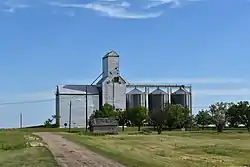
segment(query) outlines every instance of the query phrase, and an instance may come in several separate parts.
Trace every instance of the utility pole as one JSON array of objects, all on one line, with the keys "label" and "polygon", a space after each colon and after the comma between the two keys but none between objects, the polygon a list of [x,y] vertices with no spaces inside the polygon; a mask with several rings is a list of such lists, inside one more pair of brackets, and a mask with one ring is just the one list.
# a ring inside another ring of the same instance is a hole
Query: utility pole
[{"label": "utility pole", "polygon": [[85,101],[86,105],[86,133],[88,130],[88,85],[86,85],[86,103]]},{"label": "utility pole", "polygon": [[71,119],[72,113],[72,102],[70,100],[69,105],[69,133],[71,130],[71,121],[72,117]]},{"label": "utility pole", "polygon": [[[190,98],[189,102],[190,108],[190,113],[192,116],[192,85],[190,85]],[[190,132],[191,130],[192,132],[193,123],[191,122]]]},{"label": "utility pole", "polygon": [[23,120],[22,116],[23,118],[22,113],[20,113],[19,121],[20,125],[20,128],[24,127],[23,126],[22,127],[23,123],[22,124]]},{"label": "utility pole", "polygon": [[114,78],[113,76],[112,82],[113,86],[112,84],[113,88],[113,109],[115,109],[115,87],[114,82]]},{"label": "utility pole", "polygon": [[113,74],[114,70],[117,70],[117,68],[116,68],[110,72],[110,74],[112,78],[111,82],[112,80],[112,97],[113,109],[115,109],[115,78]]}]

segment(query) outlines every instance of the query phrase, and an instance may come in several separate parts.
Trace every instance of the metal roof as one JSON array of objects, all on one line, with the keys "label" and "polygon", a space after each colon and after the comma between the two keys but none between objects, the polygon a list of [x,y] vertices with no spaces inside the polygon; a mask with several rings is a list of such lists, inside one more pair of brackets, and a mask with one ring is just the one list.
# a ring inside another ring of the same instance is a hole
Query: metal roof
[{"label": "metal roof", "polygon": [[167,93],[161,89],[159,88],[157,88],[157,89],[150,93],[151,94],[169,94]]},{"label": "metal roof", "polygon": [[138,87],[142,88],[147,87],[155,87],[155,88],[157,87],[166,88],[170,87],[175,88],[179,88],[184,86],[186,88],[191,88],[191,85],[180,85],[174,84],[176,85],[172,84],[146,84],[148,83],[142,84],[143,83],[139,84],[136,84],[128,82],[126,83],[128,83],[127,86],[128,87]]},{"label": "metal roof", "polygon": [[143,94],[143,92],[136,88],[134,88],[134,89],[127,93],[127,94],[131,94],[129,95],[134,94]]},{"label": "metal roof", "polygon": [[183,94],[183,95],[188,93],[188,91],[186,89],[182,88],[179,89],[171,94]]},{"label": "metal roof", "polygon": [[109,77],[104,77],[100,79],[97,83],[97,85],[99,85],[103,83],[106,79],[107,78]]},{"label": "metal roof", "polygon": [[118,57],[120,56],[116,53],[118,52],[112,51],[108,52],[103,58],[110,57]]},{"label": "metal roof", "polygon": [[87,93],[89,94],[93,94],[98,95],[99,93],[98,89],[96,85],[62,85],[58,86],[59,95],[60,94],[86,94],[86,90],[87,88]]}]

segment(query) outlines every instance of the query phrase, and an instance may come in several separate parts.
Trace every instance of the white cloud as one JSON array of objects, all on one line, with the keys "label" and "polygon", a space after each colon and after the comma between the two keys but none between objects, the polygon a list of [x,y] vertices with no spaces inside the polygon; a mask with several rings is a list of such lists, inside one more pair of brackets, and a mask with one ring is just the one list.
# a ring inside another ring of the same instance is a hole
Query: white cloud
[{"label": "white cloud", "polygon": [[21,3],[18,1],[12,1],[8,0],[10,1],[5,1],[2,3],[4,7],[3,11],[7,12],[14,13],[16,10],[21,9],[29,8],[30,6],[30,5],[22,3]]},{"label": "white cloud", "polygon": [[[118,0],[93,0],[89,3],[85,3],[82,0],[81,3],[77,3],[69,2],[66,0],[54,0],[54,2],[50,2],[49,0],[0,0],[0,10],[7,12],[13,13],[20,9],[28,8],[33,7],[42,7],[51,9],[53,14],[61,14],[69,16],[75,16],[76,12],[74,11],[77,9],[87,9],[92,10],[99,13],[100,15],[114,18],[127,19],[143,19],[156,18],[160,16],[165,12],[161,11],[151,12],[148,9],[159,6],[164,4],[168,4],[171,8],[175,7],[179,7],[182,2],[187,1],[191,2],[192,1],[199,1],[197,0],[144,0],[144,3],[147,4],[146,7],[134,5],[134,1]],[[59,11],[55,12],[55,6]],[[72,8],[69,12],[67,8]],[[46,11],[48,10],[43,10]]]},{"label": "white cloud", "polygon": [[129,3],[125,1],[121,3],[120,6],[125,7],[127,8],[131,6],[130,3]]},{"label": "white cloud", "polygon": [[165,84],[163,83],[167,84],[171,83],[172,84],[217,84],[234,83],[240,83],[244,82],[244,80],[239,78],[225,79],[227,78],[222,79],[224,78],[177,78],[163,79],[160,78],[156,79],[143,79],[127,80],[131,83],[144,83]]},{"label": "white cloud", "polygon": [[146,8],[148,9],[150,8],[157,7],[161,5],[167,4],[171,5],[169,6],[172,7],[172,8],[180,6],[180,1],[178,0],[149,0],[149,3]]},{"label": "white cloud", "polygon": [[125,1],[120,3],[118,3],[115,1],[104,1],[96,3],[80,4],[72,4],[54,3],[50,3],[50,5],[59,7],[64,8],[75,8],[90,9],[100,13],[103,15],[115,18],[132,19],[145,19],[158,17],[162,15],[162,12],[148,13],[133,12],[129,10],[130,6],[131,6],[129,2]]},{"label": "white cloud", "polygon": [[174,8],[179,7],[185,2],[198,2],[202,0],[148,0],[149,2],[147,6],[146,5],[146,9],[148,9],[156,7],[163,5],[170,5],[170,8]]}]

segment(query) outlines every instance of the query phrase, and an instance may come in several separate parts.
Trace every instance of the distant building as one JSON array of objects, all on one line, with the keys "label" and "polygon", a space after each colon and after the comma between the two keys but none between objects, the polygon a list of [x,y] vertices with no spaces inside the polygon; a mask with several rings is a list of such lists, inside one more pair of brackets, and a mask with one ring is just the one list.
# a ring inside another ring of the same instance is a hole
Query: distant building
[{"label": "distant building", "polygon": [[[58,85],[56,92],[56,113],[59,117],[56,123],[59,123],[60,127],[64,127],[65,122],[69,126],[69,102],[71,101],[72,106],[71,107],[72,114],[71,115],[71,127],[77,127],[81,128],[86,127],[86,108],[87,110],[87,118],[96,110],[100,109],[100,107],[107,103],[111,105],[115,108],[124,109],[133,107],[138,106],[144,106],[148,108],[150,105],[150,110],[156,110],[160,109],[163,104],[167,102],[171,102],[171,94],[174,103],[177,102],[191,108],[192,104],[191,91],[191,86],[178,85],[139,84],[130,84],[121,76],[120,71],[119,60],[119,56],[116,52],[112,51],[105,55],[102,59],[102,69],[101,79],[94,85]],[[150,93],[149,92],[151,88],[157,88],[157,92],[161,93],[156,95],[156,92]],[[179,94],[172,94],[172,89],[180,88],[177,92]],[[126,92],[132,88],[136,88],[128,93]],[[167,93],[160,89],[167,89]],[[190,88],[190,91],[188,91],[184,88]]]}]

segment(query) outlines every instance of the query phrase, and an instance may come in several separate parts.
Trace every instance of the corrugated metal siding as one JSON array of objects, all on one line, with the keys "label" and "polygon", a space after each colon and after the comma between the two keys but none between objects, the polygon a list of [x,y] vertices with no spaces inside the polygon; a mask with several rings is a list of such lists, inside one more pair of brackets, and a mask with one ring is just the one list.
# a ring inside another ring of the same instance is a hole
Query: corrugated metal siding
[{"label": "corrugated metal siding", "polygon": [[143,106],[144,108],[145,104],[145,94],[140,90],[136,88],[134,88],[134,89],[127,93],[126,98],[126,105],[127,103],[126,107],[127,109],[134,108],[139,106]]},{"label": "corrugated metal siding", "polygon": [[174,104],[179,104],[184,106],[185,107],[189,107],[188,104],[188,98],[189,94],[188,91],[183,88],[181,88],[179,89],[173,93],[171,95],[171,103]]},{"label": "corrugated metal siding", "polygon": [[110,75],[109,72],[113,72],[115,68],[118,68],[119,70],[119,57],[107,57],[103,59],[103,77],[106,77]]},{"label": "corrugated metal siding", "polygon": [[129,109],[141,106],[145,107],[145,94],[127,94],[126,97],[126,108]]},{"label": "corrugated metal siding", "polygon": [[[86,96],[84,95],[61,95],[59,96],[60,110],[60,127],[62,128],[64,127],[64,123],[67,123],[69,127],[69,103],[71,100],[72,104],[72,122],[71,127],[77,127],[82,128],[86,127],[86,105],[85,100],[86,102]],[[99,95],[88,95],[88,119],[93,112],[94,111],[99,109]]]},{"label": "corrugated metal siding", "polygon": [[108,58],[104,58],[106,59],[103,59],[102,63],[103,73],[103,77],[107,77],[108,75]]},{"label": "corrugated metal siding", "polygon": [[[120,83],[122,84],[116,83],[114,83],[114,90],[115,98],[114,100],[115,108],[124,109],[126,109],[126,87],[125,83]],[[102,105],[104,105],[106,103],[113,105],[113,84],[112,82],[108,83],[106,81],[108,80],[105,80],[102,85]]]},{"label": "corrugated metal siding", "polygon": [[97,86],[94,85],[60,85],[58,86],[59,90],[59,94],[85,94],[86,92],[86,86],[87,86],[87,90],[88,94],[93,94],[97,95],[99,94]]}]

